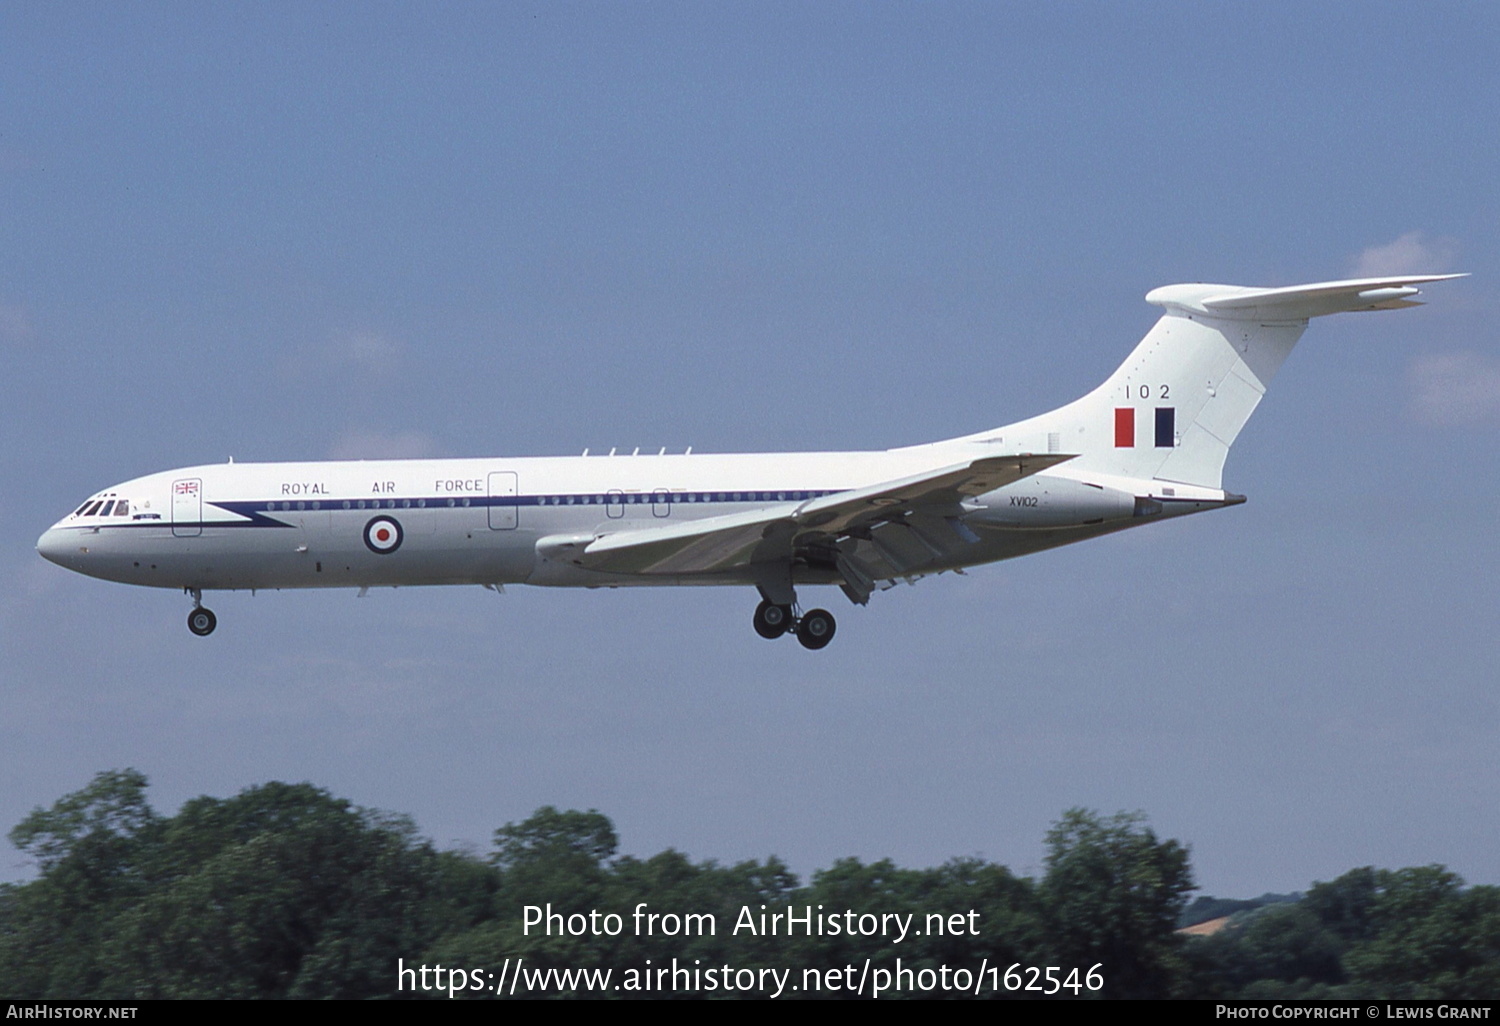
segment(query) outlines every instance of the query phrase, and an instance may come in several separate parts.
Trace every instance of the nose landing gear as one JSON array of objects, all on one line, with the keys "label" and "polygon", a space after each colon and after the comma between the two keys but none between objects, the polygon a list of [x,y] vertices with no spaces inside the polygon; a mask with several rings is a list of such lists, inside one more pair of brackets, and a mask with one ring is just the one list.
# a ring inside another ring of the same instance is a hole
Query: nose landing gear
[{"label": "nose landing gear", "polygon": [[792,632],[802,646],[810,650],[817,650],[826,646],[832,639],[836,630],[836,622],[831,613],[821,609],[815,609],[799,617],[795,615],[793,606],[775,604],[767,600],[761,602],[755,612],[753,620],[754,629],[762,638],[773,639]]},{"label": "nose landing gear", "polygon": [[195,636],[206,637],[216,629],[217,619],[214,613],[206,607],[201,605],[201,590],[196,588],[186,589],[192,597],[194,605],[188,616],[188,628]]}]

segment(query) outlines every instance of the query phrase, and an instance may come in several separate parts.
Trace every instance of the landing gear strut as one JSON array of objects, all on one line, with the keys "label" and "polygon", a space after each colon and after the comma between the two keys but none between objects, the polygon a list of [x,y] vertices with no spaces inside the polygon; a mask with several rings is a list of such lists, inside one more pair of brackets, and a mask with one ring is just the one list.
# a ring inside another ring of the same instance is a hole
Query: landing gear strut
[{"label": "landing gear strut", "polygon": [[214,613],[206,607],[201,605],[201,590],[195,588],[187,589],[193,599],[194,605],[188,616],[188,628],[194,635],[202,637],[207,636],[215,630],[217,623],[217,619]]},{"label": "landing gear strut", "polygon": [[831,641],[836,631],[836,622],[831,613],[821,609],[815,609],[799,617],[794,614],[794,606],[777,604],[764,599],[756,609],[753,621],[755,631],[763,638],[773,639],[792,632],[801,645],[810,650],[822,649]]}]

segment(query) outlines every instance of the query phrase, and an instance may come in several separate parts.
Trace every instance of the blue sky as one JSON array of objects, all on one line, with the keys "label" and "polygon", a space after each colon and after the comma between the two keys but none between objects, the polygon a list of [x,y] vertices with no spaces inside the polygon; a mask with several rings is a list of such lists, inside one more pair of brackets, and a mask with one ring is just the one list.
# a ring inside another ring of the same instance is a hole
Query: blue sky
[{"label": "blue sky", "polygon": [[[10,5],[0,10],[0,453],[0,825],[116,766],[146,771],[159,808],[273,779],[308,780],[362,804],[411,813],[437,843],[486,847],[492,830],[545,804],[601,809],[615,819],[626,851],[734,860],[778,854],[803,873],[849,854],[922,866],[973,853],[1032,872],[1048,825],[1068,806],[1145,810],[1157,830],[1191,844],[1200,884],[1219,895],[1300,889],[1359,865],[1447,864],[1473,882],[1500,883],[1497,540],[1500,367],[1493,312],[1500,297],[1500,16],[1485,4],[519,5]],[[92,491],[147,472],[225,459],[566,454],[612,446],[727,451],[890,447],[967,433],[1050,409],[1102,381],[1155,320],[1143,293],[1176,280],[1279,285],[1365,273],[1455,270],[1474,277],[1431,287],[1423,310],[1316,320],[1230,455],[1224,480],[1248,505],[892,591],[858,611],[830,590],[840,637],[818,655],[752,635],[753,594],[721,589],[588,593],[454,589],[216,596],[221,629],[205,642],[187,634],[183,597],[75,577],[35,556],[35,536]],[[13,851],[0,877],[30,872]]]}]

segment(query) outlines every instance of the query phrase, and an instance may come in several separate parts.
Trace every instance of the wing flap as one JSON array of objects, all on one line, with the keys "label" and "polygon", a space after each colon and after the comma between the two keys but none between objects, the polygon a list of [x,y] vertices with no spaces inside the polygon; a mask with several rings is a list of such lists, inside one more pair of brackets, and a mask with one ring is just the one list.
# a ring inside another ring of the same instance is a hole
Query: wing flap
[{"label": "wing flap", "polygon": [[790,524],[798,503],[786,502],[744,513],[714,517],[676,525],[621,532],[600,537],[585,548],[580,563],[588,568],[623,573],[647,573],[668,574],[702,572],[748,564],[755,550],[778,523]]},{"label": "wing flap", "polygon": [[602,571],[643,574],[688,574],[722,572],[755,563],[791,559],[799,538],[811,534],[838,537],[851,529],[898,518],[922,509],[955,506],[968,497],[984,494],[1073,458],[1071,454],[1017,455],[983,458],[798,503],[784,502],[745,512],[667,526],[628,530],[601,536],[585,547],[575,560],[578,565]]}]

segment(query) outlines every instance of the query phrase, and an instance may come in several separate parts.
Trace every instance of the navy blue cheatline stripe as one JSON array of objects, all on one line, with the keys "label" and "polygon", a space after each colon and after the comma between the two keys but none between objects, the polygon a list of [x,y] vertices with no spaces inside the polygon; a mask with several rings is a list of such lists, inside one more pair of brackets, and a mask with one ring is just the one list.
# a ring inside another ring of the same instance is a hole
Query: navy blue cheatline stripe
[{"label": "navy blue cheatline stripe", "polygon": [[[679,491],[638,492],[626,493],[619,492],[557,493],[509,496],[473,496],[463,497],[437,496],[314,500],[302,499],[303,507],[295,509],[288,508],[288,499],[207,503],[247,517],[261,517],[261,511],[272,516],[296,512],[335,512],[367,510],[435,509],[540,506],[640,505],[658,503],[689,505],[728,503],[803,501],[835,494],[838,490],[779,489],[704,492],[686,489]],[[689,501],[688,495],[698,496]]]},{"label": "navy blue cheatline stripe", "polygon": [[[264,516],[258,509],[268,507],[269,503],[250,501],[232,501],[228,502],[209,502],[210,505],[247,518],[244,522],[212,522],[217,526],[274,527],[291,527],[295,526]],[[178,521],[175,526],[183,527],[194,525]]]},{"label": "navy blue cheatline stripe", "polygon": [[257,507],[268,507],[270,503],[253,501],[245,502],[210,502],[206,504],[246,518],[242,520],[189,521],[166,519],[133,520],[127,523],[74,524],[69,526],[76,529],[153,528],[231,527],[240,528],[291,528],[297,526],[267,516],[257,511]]},{"label": "navy blue cheatline stripe", "polygon": [[[572,506],[642,506],[663,503],[682,505],[799,501],[836,494],[836,490],[793,490],[704,492],[684,490],[679,492],[634,492],[635,502],[626,502],[627,495],[595,492],[513,496],[469,496],[465,507],[464,499],[452,497],[303,500],[304,509],[277,509],[289,500],[246,500],[206,502],[211,506],[244,518],[236,521],[174,521],[165,519],[116,524],[100,524],[96,526],[141,528],[154,527],[224,527],[293,528],[298,526],[276,518],[294,514],[348,512],[395,512],[472,508],[533,506],[555,508],[569,505],[566,499],[573,498]],[[803,492],[804,499],[781,499],[776,496]],[[700,496],[689,503],[687,493]],[[595,501],[602,493],[605,502]],[[367,503],[362,510],[357,504],[361,502]],[[311,508],[312,501],[319,504],[317,508]],[[577,501],[587,497],[589,502]]]},{"label": "navy blue cheatline stripe", "polygon": [[189,528],[290,528],[298,525],[283,523],[260,517],[258,522],[246,521],[213,520],[201,521],[176,521],[166,520],[94,525],[72,525],[70,529],[85,531],[110,531],[123,529],[172,528],[184,529]]}]

